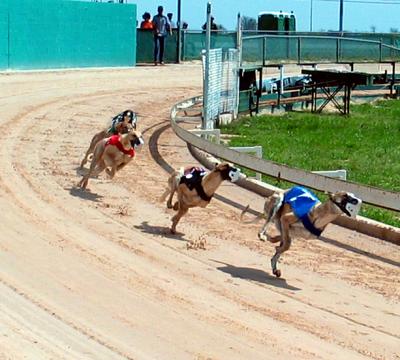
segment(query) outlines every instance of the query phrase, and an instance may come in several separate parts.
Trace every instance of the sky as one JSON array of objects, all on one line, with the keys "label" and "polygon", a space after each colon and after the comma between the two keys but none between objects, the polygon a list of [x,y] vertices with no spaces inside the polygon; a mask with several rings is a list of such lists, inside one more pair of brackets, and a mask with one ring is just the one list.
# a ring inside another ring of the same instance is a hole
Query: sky
[{"label": "sky", "polygon": [[[312,25],[312,31],[331,30],[337,31],[339,27],[339,0],[211,0],[212,12],[216,23],[224,26],[228,30],[236,29],[237,14],[257,18],[258,13],[262,11],[273,11],[294,12],[297,20],[297,31],[310,31],[310,25],[311,3],[313,8]],[[373,26],[376,32],[389,32],[393,28],[400,30],[400,0],[344,0],[344,7],[343,30],[350,31],[371,32]],[[189,25],[189,29],[195,30],[200,28],[205,21],[207,0],[181,0],[182,6],[182,21],[186,21]],[[147,11],[154,15],[158,5],[164,5],[164,13],[173,12],[175,21],[177,14],[177,0],[128,0],[128,3],[137,4],[139,23],[143,13]]]}]

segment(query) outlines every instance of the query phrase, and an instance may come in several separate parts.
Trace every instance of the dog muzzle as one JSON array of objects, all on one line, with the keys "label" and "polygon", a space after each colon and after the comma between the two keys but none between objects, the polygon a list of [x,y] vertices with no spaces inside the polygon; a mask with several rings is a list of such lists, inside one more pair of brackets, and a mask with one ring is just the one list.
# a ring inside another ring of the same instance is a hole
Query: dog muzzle
[{"label": "dog muzzle", "polygon": [[144,142],[143,138],[136,138],[135,140],[131,141],[131,145],[135,150],[140,148],[143,144],[144,146]]},{"label": "dog muzzle", "polygon": [[358,198],[353,194],[350,194],[349,192],[347,202],[345,206],[345,208],[347,211],[347,213],[350,217],[355,218],[359,212],[362,204],[362,200]]},{"label": "dog muzzle", "polygon": [[235,182],[239,180],[241,176],[241,174],[240,169],[237,169],[235,168],[229,171],[229,177],[231,182]]}]

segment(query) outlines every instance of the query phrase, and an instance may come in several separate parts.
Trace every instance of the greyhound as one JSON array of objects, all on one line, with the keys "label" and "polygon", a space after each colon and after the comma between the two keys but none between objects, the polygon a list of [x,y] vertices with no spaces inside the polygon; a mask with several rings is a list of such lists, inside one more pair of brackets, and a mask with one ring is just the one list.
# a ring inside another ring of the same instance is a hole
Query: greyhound
[{"label": "greyhound", "polygon": [[[354,218],[358,213],[362,204],[362,200],[358,198],[352,193],[341,191],[329,194],[329,200],[323,203],[320,202],[314,193],[307,189],[300,186],[296,186],[284,192],[276,192],[268,198],[265,202],[263,215],[266,220],[258,236],[261,241],[268,241],[272,243],[280,242],[280,245],[276,247],[276,251],[274,255],[271,259],[271,263],[273,274],[280,278],[281,272],[277,267],[277,263],[281,255],[290,248],[291,242],[290,227],[296,223],[301,222],[305,228],[313,235],[319,237],[329,223],[333,221],[339,216],[343,214]],[[267,234],[267,228],[272,221],[274,221],[277,229],[281,234],[272,237]],[[248,207],[241,213],[241,220],[248,208]]]},{"label": "greyhound", "polygon": [[81,162],[80,166],[81,170],[87,162],[90,155],[92,154],[97,143],[101,140],[112,135],[128,133],[132,129],[136,130],[137,118],[137,114],[131,110],[125,110],[125,111],[117,115],[112,119],[109,127],[95,134],[92,139],[84,157]]},{"label": "greyhound", "polygon": [[[176,227],[180,219],[188,212],[189,208],[196,207],[206,207],[210,202],[215,192],[224,180],[229,180],[235,183],[239,178],[245,176],[241,174],[239,169],[232,166],[227,163],[222,163],[216,166],[212,171],[208,173],[202,168],[190,167],[182,168],[178,171],[174,171],[168,178],[168,186],[160,199],[161,203],[169,196],[167,203],[167,208],[172,208],[177,212],[172,219],[171,233],[176,233]],[[176,191],[178,199],[172,207],[172,200]]]},{"label": "greyhound", "polygon": [[90,176],[96,176],[101,173],[105,169],[111,179],[114,177],[115,173],[127,165],[135,156],[135,148],[136,148],[144,144],[143,138],[140,132],[132,129],[130,132],[120,135],[116,135],[100,140],[96,145],[94,149],[93,158],[88,172],[81,180],[78,185],[84,189],[87,187],[88,181]]}]

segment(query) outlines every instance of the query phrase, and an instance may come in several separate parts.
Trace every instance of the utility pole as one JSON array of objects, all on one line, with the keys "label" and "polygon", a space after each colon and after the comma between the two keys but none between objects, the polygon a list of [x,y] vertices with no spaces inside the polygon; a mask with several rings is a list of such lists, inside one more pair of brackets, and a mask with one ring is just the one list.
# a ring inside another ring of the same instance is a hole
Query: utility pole
[{"label": "utility pole", "polygon": [[343,32],[343,4],[344,0],[340,0],[339,18],[339,32]]},{"label": "utility pole", "polygon": [[181,59],[181,0],[178,0],[177,9],[178,14],[177,15],[177,63],[180,63]]}]

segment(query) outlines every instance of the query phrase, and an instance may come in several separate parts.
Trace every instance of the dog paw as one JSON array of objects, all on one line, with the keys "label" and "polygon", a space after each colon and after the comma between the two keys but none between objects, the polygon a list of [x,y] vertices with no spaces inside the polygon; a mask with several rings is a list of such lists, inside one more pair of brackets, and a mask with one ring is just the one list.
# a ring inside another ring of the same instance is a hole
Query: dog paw
[{"label": "dog paw", "polygon": [[281,276],[281,271],[278,269],[277,269],[273,271],[273,274],[278,278],[282,277]]},{"label": "dog paw", "polygon": [[264,233],[260,233],[258,234],[259,240],[264,242],[267,241],[267,237]]}]

